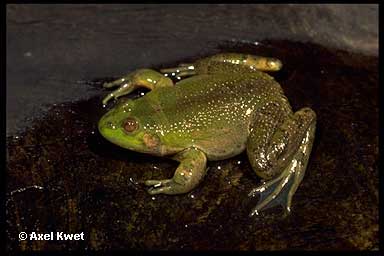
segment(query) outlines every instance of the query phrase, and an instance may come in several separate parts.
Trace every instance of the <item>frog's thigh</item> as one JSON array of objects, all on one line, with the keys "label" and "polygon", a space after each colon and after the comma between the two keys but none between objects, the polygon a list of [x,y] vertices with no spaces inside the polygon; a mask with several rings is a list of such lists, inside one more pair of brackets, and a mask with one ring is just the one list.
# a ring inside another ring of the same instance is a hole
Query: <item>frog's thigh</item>
[{"label": "frog's thigh", "polygon": [[206,164],[207,160],[206,156],[203,152],[198,149],[194,148],[190,148],[176,155],[173,159],[179,161],[180,163],[172,179],[160,180],[149,180],[145,181],[145,185],[152,187],[147,191],[151,194],[157,194],[161,193],[166,194],[179,194],[186,193],[190,191],[198,185],[203,178],[206,172]]},{"label": "frog's thigh", "polygon": [[256,173],[263,178],[269,180],[253,190],[250,195],[260,194],[260,200],[253,210],[251,214],[256,214],[262,210],[273,206],[280,203],[289,213],[291,204],[292,197],[301,181],[303,177],[311,150],[314,137],[316,118],[315,112],[308,108],[303,108],[292,115],[287,117],[274,129],[268,130],[273,122],[269,117],[263,116],[263,120],[256,118],[254,123],[255,127],[250,136],[247,146],[247,153],[252,166]]},{"label": "frog's thigh", "polygon": [[130,93],[137,88],[142,87],[152,90],[156,88],[161,87],[173,86],[173,83],[171,79],[156,71],[149,69],[139,69],[121,78],[109,83],[106,83],[102,86],[109,88],[119,86],[119,88],[114,91],[106,96],[103,100],[103,104],[106,104],[110,99],[119,97]]}]

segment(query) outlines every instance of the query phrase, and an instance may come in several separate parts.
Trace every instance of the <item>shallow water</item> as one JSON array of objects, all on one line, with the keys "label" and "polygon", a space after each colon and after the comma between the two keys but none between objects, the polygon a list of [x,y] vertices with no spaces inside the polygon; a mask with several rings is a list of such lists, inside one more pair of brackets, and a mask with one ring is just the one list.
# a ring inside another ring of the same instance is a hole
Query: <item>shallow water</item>
[{"label": "shallow water", "polygon": [[[101,107],[101,100],[107,93],[100,84],[110,78],[98,78],[83,85],[100,90],[98,96],[85,101],[71,102],[52,106],[46,117],[35,121],[34,126],[19,137],[7,137],[7,195],[6,199],[7,235],[7,248],[11,250],[85,249],[223,249],[246,250],[315,249],[350,249],[367,250],[378,249],[378,58],[326,48],[318,45],[281,41],[264,41],[257,45],[228,43],[217,48],[212,53],[231,51],[270,56],[280,58],[284,64],[283,70],[272,75],[280,82],[294,110],[307,106],[315,110],[318,119],[316,137],[306,174],[293,199],[292,214],[285,217],[276,209],[253,218],[247,216],[258,198],[247,198],[247,193],[261,181],[253,172],[244,153],[231,159],[208,163],[209,171],[201,185],[188,194],[175,196],[160,195],[150,196],[139,181],[171,177],[178,164],[174,161],[133,152],[114,146],[99,135],[96,128],[97,121],[106,110]],[[62,231],[68,233],[85,232],[85,241],[71,242],[49,241],[18,241],[18,234],[23,231],[47,233],[51,231]],[[161,67],[172,67],[178,63],[164,63]],[[138,97],[146,91],[137,91],[131,97]],[[203,56],[179,60],[186,62]]]}]

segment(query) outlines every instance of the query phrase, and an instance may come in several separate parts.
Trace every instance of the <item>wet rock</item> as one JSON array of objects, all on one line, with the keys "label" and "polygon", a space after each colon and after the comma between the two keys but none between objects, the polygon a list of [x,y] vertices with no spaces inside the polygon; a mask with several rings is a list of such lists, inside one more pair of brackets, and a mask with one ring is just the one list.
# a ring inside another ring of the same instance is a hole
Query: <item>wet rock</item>
[{"label": "wet rock", "polygon": [[[246,194],[261,181],[252,171],[245,153],[228,160],[208,163],[209,170],[202,184],[188,194],[175,196],[160,195],[150,196],[140,181],[151,178],[155,179],[171,177],[177,166],[176,162],[133,152],[120,148],[108,142],[99,135],[96,128],[97,120],[106,110],[101,107],[100,100],[106,92],[100,89],[97,96],[84,101],[72,102],[51,107],[47,115],[18,137],[7,137],[7,187],[6,191],[7,245],[8,250],[112,249],[149,249],[240,250],[329,249],[378,250],[378,230],[378,78],[377,57],[369,56],[326,48],[312,44],[293,43],[288,41],[266,41],[259,44],[223,44],[216,51],[232,51],[275,56],[283,61],[284,69],[274,75],[281,84],[294,109],[309,106],[318,114],[316,138],[306,174],[293,199],[292,214],[284,217],[277,209],[253,218],[248,217],[249,210],[256,204],[258,198],[248,198]],[[85,232],[85,241],[70,242],[48,241],[19,241],[18,233],[33,231],[48,232],[53,231],[74,232]]]}]

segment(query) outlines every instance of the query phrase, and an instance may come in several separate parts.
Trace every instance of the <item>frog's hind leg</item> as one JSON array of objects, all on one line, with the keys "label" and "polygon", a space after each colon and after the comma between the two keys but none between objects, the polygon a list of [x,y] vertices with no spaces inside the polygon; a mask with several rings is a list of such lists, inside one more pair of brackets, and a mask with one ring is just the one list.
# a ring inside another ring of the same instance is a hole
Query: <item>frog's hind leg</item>
[{"label": "frog's hind leg", "polygon": [[[257,214],[261,211],[279,204],[285,208],[286,212],[290,212],[292,198],[303,178],[306,169],[314,138],[316,119],[315,113],[310,108],[304,108],[289,116],[274,129],[268,128],[268,124],[272,124],[271,120],[264,116],[263,121],[254,123],[259,126],[255,132],[251,133],[250,142],[247,146],[247,153],[253,168],[259,176],[267,180],[261,185],[250,192],[249,196],[261,195],[259,201],[250,214],[251,216]],[[270,118],[277,118],[272,114]]]},{"label": "frog's hind leg", "polygon": [[183,78],[181,77],[191,76],[196,74],[195,67],[191,64],[185,63],[181,63],[183,64],[179,64],[179,66],[174,68],[168,68],[160,69],[160,72],[164,74],[166,76],[175,77],[179,79]]},{"label": "frog's hind leg", "polygon": [[149,69],[139,69],[123,77],[111,82],[102,84],[104,88],[110,88],[119,86],[119,88],[107,95],[102,102],[105,106],[109,100],[113,98],[117,98],[121,96],[126,95],[130,93],[134,90],[140,87],[148,88],[148,89],[152,90],[159,87],[173,86],[173,83],[171,79],[166,77],[162,74],[156,71]]},{"label": "frog's hind leg", "polygon": [[309,145],[310,137],[313,137],[314,127],[310,127],[305,138],[304,138],[299,150],[292,158],[292,160],[279,176],[269,181],[265,182],[261,185],[250,192],[249,196],[255,197],[259,193],[260,197],[258,204],[253,209],[249,216],[258,215],[260,211],[273,207],[276,205],[282,205],[289,214],[291,207],[292,198],[302,180],[303,179],[308,161],[309,155],[306,151],[311,149],[311,145]]},{"label": "frog's hind leg", "polygon": [[207,57],[190,64],[186,63],[180,64],[178,67],[161,69],[160,72],[167,76],[172,76],[181,79],[182,77],[195,75],[198,74],[203,74],[235,72],[239,72],[239,70],[233,67],[240,67],[248,69],[246,70],[269,71],[277,71],[281,69],[282,65],[281,61],[275,58],[266,57],[247,54],[235,53],[223,53]]},{"label": "frog's hind leg", "polygon": [[[196,72],[201,73],[208,73],[220,71],[220,67],[218,67],[218,63],[223,63],[228,64],[234,66],[240,66],[249,68],[250,70],[267,71],[279,71],[282,67],[282,63],[279,59],[275,58],[254,55],[238,53],[223,53],[221,54],[217,54],[200,60],[195,63]],[[227,70],[224,71],[227,72]]]}]

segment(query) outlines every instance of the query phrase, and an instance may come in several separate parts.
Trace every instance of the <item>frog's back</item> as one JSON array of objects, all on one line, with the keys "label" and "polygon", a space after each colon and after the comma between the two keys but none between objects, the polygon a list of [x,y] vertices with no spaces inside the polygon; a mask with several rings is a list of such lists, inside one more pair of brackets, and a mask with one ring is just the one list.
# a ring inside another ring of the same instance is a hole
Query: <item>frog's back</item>
[{"label": "frog's back", "polygon": [[[228,73],[223,73],[204,75],[198,75],[179,81],[173,89],[168,88],[167,92],[164,92],[163,103],[171,108],[183,105],[182,109],[177,109],[187,111],[194,110],[206,106],[218,108],[233,108],[239,112],[243,109],[247,110],[247,107],[263,105],[264,100],[272,98],[278,98],[284,95],[280,85],[275,81],[273,77],[261,72],[249,72],[242,74],[232,72]],[[168,101],[169,97],[164,96],[169,93],[168,90],[174,90],[173,96],[177,101]]]},{"label": "frog's back", "polygon": [[283,93],[281,87],[271,76],[261,73],[247,73],[240,76],[236,73],[205,75],[197,75],[178,82],[174,87],[162,88],[153,92],[152,99],[158,105],[157,120],[157,129],[163,131],[168,135],[182,137],[183,146],[194,146],[202,149],[210,160],[215,160],[228,158],[238,154],[244,150],[249,132],[250,121],[253,112],[271,98],[279,98]]}]

